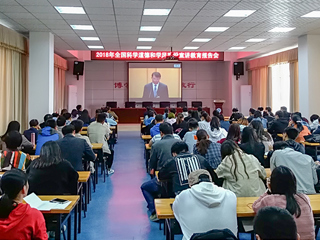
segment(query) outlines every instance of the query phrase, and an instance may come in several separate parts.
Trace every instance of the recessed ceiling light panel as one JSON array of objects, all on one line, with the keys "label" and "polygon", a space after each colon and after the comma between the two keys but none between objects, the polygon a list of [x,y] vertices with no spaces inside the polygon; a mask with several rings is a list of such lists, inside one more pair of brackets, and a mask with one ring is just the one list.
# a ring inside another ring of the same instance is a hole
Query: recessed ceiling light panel
[{"label": "recessed ceiling light panel", "polygon": [[182,49],[189,50],[195,50],[199,48],[200,47],[191,46],[187,46]]},{"label": "recessed ceiling light panel", "polygon": [[93,49],[103,49],[105,47],[101,46],[88,46],[88,48]]},{"label": "recessed ceiling light panel", "polygon": [[256,11],[254,10],[231,10],[225,14],[224,17],[247,17]]},{"label": "recessed ceiling light panel", "polygon": [[94,30],[93,26],[91,25],[71,25],[71,27],[75,30]]},{"label": "recessed ceiling light panel", "polygon": [[143,14],[144,15],[162,16],[166,16],[170,13],[171,9],[144,9]]},{"label": "recessed ceiling light panel", "polygon": [[313,11],[309,13],[302,16],[300,17],[311,18],[320,18],[320,11]]},{"label": "recessed ceiling light panel", "polygon": [[162,27],[160,26],[141,26],[140,29],[140,31],[160,31]]},{"label": "recessed ceiling light panel", "polygon": [[193,42],[208,42],[212,39],[210,38],[196,38],[191,41]]},{"label": "recessed ceiling light panel", "polygon": [[136,49],[152,49],[152,46],[137,46]]},{"label": "recessed ceiling light panel", "polygon": [[138,41],[153,42],[157,39],[155,38],[138,38]]},{"label": "recessed ceiling light panel", "polygon": [[228,27],[210,27],[206,29],[205,32],[223,32],[227,30],[228,29],[230,28]]},{"label": "recessed ceiling light panel", "polygon": [[278,27],[274,28],[268,31],[271,32],[281,32],[279,33],[283,32],[281,33],[289,32],[295,29],[295,27]]},{"label": "recessed ceiling light panel", "polygon": [[247,48],[245,47],[233,47],[229,48],[229,50],[241,50]]},{"label": "recessed ceiling light panel", "polygon": [[253,43],[257,42],[261,42],[267,40],[265,39],[260,39],[256,38],[256,40],[254,37],[253,39],[249,39],[245,42],[253,42]]},{"label": "recessed ceiling light panel", "polygon": [[64,14],[85,14],[85,12],[83,8],[81,7],[61,7],[55,6],[56,9],[59,13]]},{"label": "recessed ceiling light panel", "polygon": [[81,37],[82,40],[87,41],[99,41],[100,40],[99,37]]}]

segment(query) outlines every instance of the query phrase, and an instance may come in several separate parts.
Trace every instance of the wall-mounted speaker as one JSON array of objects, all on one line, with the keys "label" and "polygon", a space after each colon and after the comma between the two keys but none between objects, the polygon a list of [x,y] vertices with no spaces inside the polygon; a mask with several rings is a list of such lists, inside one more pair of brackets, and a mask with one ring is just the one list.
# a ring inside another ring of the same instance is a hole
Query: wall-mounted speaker
[{"label": "wall-mounted speaker", "polygon": [[84,62],[76,61],[74,61],[73,74],[73,75],[77,75],[77,80],[79,80],[79,75],[83,75],[84,66]]}]

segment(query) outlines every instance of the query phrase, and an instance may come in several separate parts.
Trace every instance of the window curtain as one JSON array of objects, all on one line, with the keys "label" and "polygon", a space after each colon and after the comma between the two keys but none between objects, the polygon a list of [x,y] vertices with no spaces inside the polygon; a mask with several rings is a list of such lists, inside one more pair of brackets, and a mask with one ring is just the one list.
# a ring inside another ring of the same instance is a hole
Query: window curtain
[{"label": "window curtain", "polygon": [[62,109],[66,108],[66,94],[65,73],[67,69],[67,60],[64,59],[56,54],[54,56],[54,111],[58,113],[60,113]]},{"label": "window curtain", "polygon": [[260,106],[264,107],[271,106],[272,102],[272,95],[271,74],[271,70],[270,66],[274,64],[289,62],[290,64],[291,91],[290,93],[292,106],[293,106],[292,110],[297,111],[299,110],[299,104],[298,67],[298,49],[297,48],[268,56],[255,59],[246,62],[246,69],[248,72],[249,82],[252,86],[252,107],[256,108]]},{"label": "window curtain", "polygon": [[0,125],[0,135],[4,134],[5,131],[9,122],[15,120],[20,122],[22,131],[28,127],[28,104],[27,100],[28,84],[28,45],[27,39],[18,33],[12,30],[0,25],[0,114],[1,118]]}]

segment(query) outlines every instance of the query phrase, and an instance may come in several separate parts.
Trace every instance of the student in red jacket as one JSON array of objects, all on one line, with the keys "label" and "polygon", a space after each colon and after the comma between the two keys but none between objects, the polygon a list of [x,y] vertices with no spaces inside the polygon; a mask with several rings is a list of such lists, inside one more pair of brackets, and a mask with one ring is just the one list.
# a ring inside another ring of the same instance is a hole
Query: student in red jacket
[{"label": "student in red jacket", "polygon": [[12,169],[4,174],[1,179],[1,188],[4,194],[0,199],[0,240],[21,239],[47,240],[48,236],[46,232],[46,226],[44,218],[41,212],[37,209],[31,208],[29,204],[23,204],[23,198],[28,194],[28,187],[27,176],[21,169]]}]

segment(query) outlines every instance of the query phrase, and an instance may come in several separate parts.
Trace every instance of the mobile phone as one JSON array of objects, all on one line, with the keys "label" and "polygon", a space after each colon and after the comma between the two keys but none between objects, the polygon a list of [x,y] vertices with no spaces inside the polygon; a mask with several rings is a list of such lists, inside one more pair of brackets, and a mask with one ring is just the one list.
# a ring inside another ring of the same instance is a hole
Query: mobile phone
[{"label": "mobile phone", "polygon": [[62,204],[67,202],[67,200],[56,198],[49,201],[52,203],[61,203]]}]

